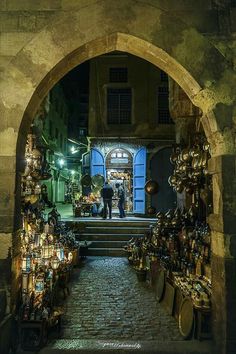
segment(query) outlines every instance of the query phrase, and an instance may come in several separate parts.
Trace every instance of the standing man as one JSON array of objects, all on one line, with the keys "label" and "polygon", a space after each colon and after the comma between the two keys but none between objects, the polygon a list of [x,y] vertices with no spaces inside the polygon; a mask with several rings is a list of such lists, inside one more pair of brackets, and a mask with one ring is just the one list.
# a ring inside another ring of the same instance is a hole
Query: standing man
[{"label": "standing man", "polygon": [[114,194],[114,192],[112,186],[107,182],[109,181],[105,181],[104,187],[102,188],[101,192],[101,196],[103,199],[104,208],[103,213],[103,219],[106,219],[107,217],[107,207],[109,210],[109,219],[113,218],[112,217],[112,198]]},{"label": "standing man", "polygon": [[116,186],[117,186],[118,190],[118,203],[119,215],[120,213],[119,217],[121,218],[124,218],[125,216],[124,208],[125,200],[125,192],[123,186],[118,183]]}]

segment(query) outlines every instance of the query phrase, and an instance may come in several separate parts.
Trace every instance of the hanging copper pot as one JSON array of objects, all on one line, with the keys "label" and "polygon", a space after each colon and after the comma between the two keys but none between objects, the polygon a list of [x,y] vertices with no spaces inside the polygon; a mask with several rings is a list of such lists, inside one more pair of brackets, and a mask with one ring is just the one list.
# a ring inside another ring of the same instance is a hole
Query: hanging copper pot
[{"label": "hanging copper pot", "polygon": [[196,145],[191,148],[189,153],[191,157],[195,157],[199,156],[200,149],[198,145]]},{"label": "hanging copper pot", "polygon": [[193,169],[197,169],[199,165],[199,156],[195,156],[194,158],[193,156],[192,164],[193,165],[191,165]]},{"label": "hanging copper pot", "polygon": [[177,175],[180,173],[180,170],[178,166],[177,166],[174,171],[174,174]]},{"label": "hanging copper pot", "polygon": [[83,187],[90,187],[92,184],[92,179],[90,175],[86,174],[83,176],[82,175],[80,182]]},{"label": "hanging copper pot", "polygon": [[104,184],[105,180],[104,176],[100,174],[97,174],[91,177],[93,178],[91,179],[92,183],[93,186],[98,188],[102,188]]},{"label": "hanging copper pot", "polygon": [[188,184],[185,188],[186,193],[191,195],[192,194],[194,193],[194,189],[192,184]]},{"label": "hanging copper pot", "polygon": [[151,180],[150,178],[150,180],[146,182],[145,187],[145,192],[150,195],[153,195],[157,193],[158,191],[158,184],[155,180]]},{"label": "hanging copper pot", "polygon": [[203,144],[203,150],[205,151],[209,151],[210,149],[210,144],[207,142],[209,141],[205,141]]},{"label": "hanging copper pot", "polygon": [[176,190],[178,193],[182,193],[184,189],[184,187],[181,180],[180,179],[177,183]]},{"label": "hanging copper pot", "polygon": [[190,150],[186,148],[182,150],[181,153],[181,160],[184,162],[188,162],[191,158],[189,151]]},{"label": "hanging copper pot", "polygon": [[201,167],[204,168],[207,166],[208,157],[208,153],[205,151],[204,151],[201,156]]},{"label": "hanging copper pot", "polygon": [[156,208],[153,206],[149,206],[147,209],[148,216],[149,215],[154,215],[156,211]]},{"label": "hanging copper pot", "polygon": [[170,162],[173,164],[175,164],[177,160],[179,154],[175,152],[173,152],[170,157]]},{"label": "hanging copper pot", "polygon": [[170,186],[174,186],[177,182],[177,177],[174,175],[173,175],[168,178],[168,182]]},{"label": "hanging copper pot", "polygon": [[180,167],[179,166],[180,172],[185,173],[187,171],[187,167],[188,167],[186,163],[182,163]]}]

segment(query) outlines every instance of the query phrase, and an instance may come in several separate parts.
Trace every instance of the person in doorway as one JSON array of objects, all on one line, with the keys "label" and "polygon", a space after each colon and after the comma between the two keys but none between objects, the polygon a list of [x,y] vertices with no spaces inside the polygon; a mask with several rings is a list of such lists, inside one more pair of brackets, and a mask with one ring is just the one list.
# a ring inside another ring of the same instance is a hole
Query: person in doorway
[{"label": "person in doorway", "polygon": [[101,196],[103,199],[104,208],[103,209],[103,219],[106,219],[107,217],[107,207],[109,211],[109,219],[113,218],[112,217],[112,198],[114,194],[113,188],[112,187],[107,180],[105,183],[101,191]]},{"label": "person in doorway", "polygon": [[124,206],[125,202],[125,192],[124,188],[122,184],[117,183],[117,186],[116,184],[118,191],[118,202],[119,216],[120,218],[124,218],[125,216]]}]

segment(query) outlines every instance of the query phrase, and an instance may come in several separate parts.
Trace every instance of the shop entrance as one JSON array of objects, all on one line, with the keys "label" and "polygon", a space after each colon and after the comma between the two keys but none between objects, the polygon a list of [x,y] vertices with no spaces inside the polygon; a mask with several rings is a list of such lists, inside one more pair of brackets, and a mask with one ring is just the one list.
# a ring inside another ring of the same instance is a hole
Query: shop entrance
[{"label": "shop entrance", "polygon": [[132,155],[128,150],[120,148],[116,148],[109,152],[106,158],[106,177],[110,182],[113,188],[114,192],[113,209],[117,209],[118,196],[117,195],[117,185],[122,184],[124,188],[125,192],[125,208],[127,213],[133,212],[133,159]]}]

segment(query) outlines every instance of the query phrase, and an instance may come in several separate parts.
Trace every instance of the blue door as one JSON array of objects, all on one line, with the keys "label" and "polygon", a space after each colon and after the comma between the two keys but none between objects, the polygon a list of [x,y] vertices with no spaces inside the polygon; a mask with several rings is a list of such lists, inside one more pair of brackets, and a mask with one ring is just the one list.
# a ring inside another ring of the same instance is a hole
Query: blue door
[{"label": "blue door", "polygon": [[101,152],[94,148],[92,148],[91,151],[91,171],[90,169],[91,176],[98,174],[105,176],[103,177],[106,178],[105,173],[105,163],[103,155],[102,156]]},{"label": "blue door", "polygon": [[90,152],[87,152],[83,154],[82,157],[82,175],[89,174],[90,174]]},{"label": "blue door", "polygon": [[134,158],[133,169],[133,211],[134,213],[143,214],[145,213],[145,190],[144,190],[146,179],[146,149],[147,148],[143,147],[139,149]]},{"label": "blue door", "polygon": [[[90,152],[87,152],[82,155],[82,175],[89,174],[90,174]],[[82,191],[83,195],[87,196],[89,195],[91,191],[91,187],[82,187]]]}]

